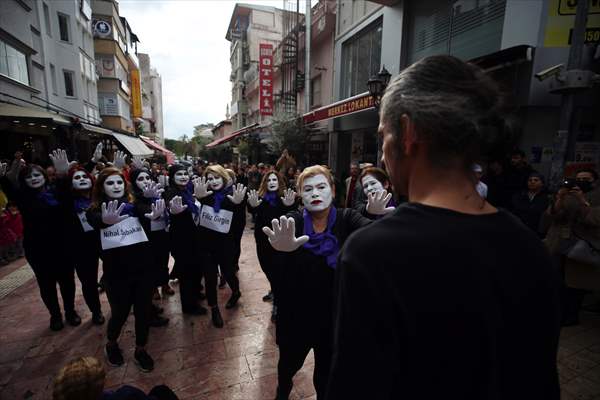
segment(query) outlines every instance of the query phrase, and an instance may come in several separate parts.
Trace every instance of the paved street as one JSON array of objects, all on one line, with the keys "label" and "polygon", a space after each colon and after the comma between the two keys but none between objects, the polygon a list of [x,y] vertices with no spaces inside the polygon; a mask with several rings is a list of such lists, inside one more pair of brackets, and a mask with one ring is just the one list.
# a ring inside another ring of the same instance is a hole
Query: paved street
[{"label": "paved street", "polygon": [[[134,343],[132,320],[126,326],[121,342],[127,364],[117,369],[106,365],[107,377],[106,387],[117,387],[123,384],[131,384],[147,390],[156,384],[165,383],[174,389],[181,399],[222,400],[273,399],[276,385],[277,348],[274,342],[274,328],[269,319],[271,305],[260,300],[268,288],[257,262],[251,230],[244,234],[240,277],[243,295],[240,305],[236,310],[222,310],[226,324],[224,329],[215,329],[210,323],[209,317],[181,317],[178,294],[163,300],[162,305],[171,321],[167,328],[152,328],[149,349],[157,364],[153,373],[141,373],[132,361]],[[75,328],[67,326],[63,331],[55,333],[49,330],[47,313],[39,297],[35,281],[30,280],[0,300],[0,399],[50,399],[53,375],[69,360],[78,356],[93,355],[104,361],[102,347],[105,342],[105,327],[93,326],[79,289],[77,293],[77,308],[83,318],[83,325]],[[582,326],[563,329],[559,357],[563,400],[600,400],[600,317],[584,313]],[[315,399],[312,383],[312,358],[296,378],[292,399]],[[20,271],[18,262],[0,269],[0,286],[4,285],[13,273]],[[229,295],[229,289],[220,290],[220,303],[224,304]],[[106,298],[102,295],[104,314],[110,314]]]}]

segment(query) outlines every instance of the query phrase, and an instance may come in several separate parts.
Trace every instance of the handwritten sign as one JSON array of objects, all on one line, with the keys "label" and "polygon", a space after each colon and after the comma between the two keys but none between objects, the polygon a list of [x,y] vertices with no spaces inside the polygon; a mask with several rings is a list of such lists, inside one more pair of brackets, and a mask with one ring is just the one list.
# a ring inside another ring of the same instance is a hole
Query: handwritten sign
[{"label": "handwritten sign", "polygon": [[106,250],[114,248],[123,247],[139,243],[149,241],[138,218],[134,217],[130,217],[118,223],[113,225],[100,231],[101,235],[101,241],[102,249]]},{"label": "handwritten sign", "polygon": [[233,213],[230,211],[221,209],[217,214],[212,207],[204,205],[200,213],[200,225],[206,228],[217,232],[224,233],[228,233],[230,230],[233,217]]}]

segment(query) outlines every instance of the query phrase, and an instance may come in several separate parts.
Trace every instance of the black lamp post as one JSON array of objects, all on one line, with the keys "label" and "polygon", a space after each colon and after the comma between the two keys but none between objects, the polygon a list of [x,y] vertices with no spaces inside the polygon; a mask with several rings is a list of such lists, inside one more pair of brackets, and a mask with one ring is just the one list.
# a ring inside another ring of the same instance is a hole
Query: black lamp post
[{"label": "black lamp post", "polygon": [[373,96],[375,103],[375,107],[379,107],[380,101],[387,86],[390,80],[391,76],[384,65],[381,70],[375,75],[370,78],[367,83],[368,89],[371,96]]}]

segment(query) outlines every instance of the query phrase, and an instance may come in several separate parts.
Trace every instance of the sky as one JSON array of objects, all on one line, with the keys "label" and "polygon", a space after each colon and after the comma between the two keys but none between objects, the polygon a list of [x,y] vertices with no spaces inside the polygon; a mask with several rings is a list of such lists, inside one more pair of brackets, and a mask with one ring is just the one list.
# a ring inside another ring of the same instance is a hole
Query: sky
[{"label": "sky", "polygon": [[[204,123],[217,123],[225,118],[226,108],[231,99],[229,48],[230,43],[225,39],[226,32],[236,1],[224,0],[119,0],[119,14],[126,18],[134,33],[139,37],[138,52],[149,54],[152,67],[157,69],[162,78],[164,133],[165,138],[177,139],[185,134],[191,137],[194,126]],[[242,0],[241,3],[252,3],[283,8],[283,0]],[[305,3],[300,1],[302,10]]]}]

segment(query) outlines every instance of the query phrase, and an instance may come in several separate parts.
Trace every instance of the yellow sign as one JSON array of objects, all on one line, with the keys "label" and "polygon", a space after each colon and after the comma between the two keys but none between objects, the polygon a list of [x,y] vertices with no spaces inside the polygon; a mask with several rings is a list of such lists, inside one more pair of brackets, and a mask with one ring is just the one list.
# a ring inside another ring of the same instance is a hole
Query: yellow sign
[{"label": "yellow sign", "polygon": [[142,117],[142,105],[141,90],[140,71],[137,69],[133,69],[131,72],[131,91],[132,113],[132,117],[137,118]]},{"label": "yellow sign", "polygon": [[[577,4],[577,0],[550,0],[548,7],[548,14],[545,33],[544,47],[567,47],[571,44]],[[589,0],[589,7],[588,20],[584,39],[586,43],[600,42],[600,0]]]}]

